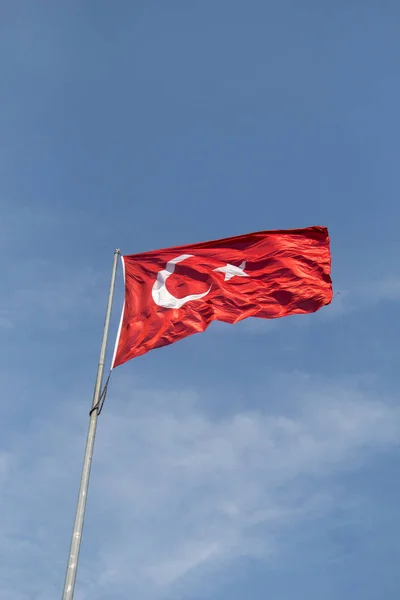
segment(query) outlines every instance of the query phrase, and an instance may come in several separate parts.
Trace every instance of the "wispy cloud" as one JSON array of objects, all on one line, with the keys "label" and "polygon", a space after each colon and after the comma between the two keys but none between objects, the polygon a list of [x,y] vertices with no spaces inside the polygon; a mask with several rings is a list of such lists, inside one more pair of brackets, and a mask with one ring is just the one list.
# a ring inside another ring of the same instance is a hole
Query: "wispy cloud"
[{"label": "wispy cloud", "polygon": [[[53,332],[58,329],[67,327],[76,314],[79,319],[89,314],[97,318],[104,310],[105,299],[110,270],[106,264],[100,270],[87,255],[81,256],[71,244],[76,232],[76,228],[88,217],[74,214],[60,214],[55,210],[41,210],[31,206],[9,204],[4,211],[4,217],[0,226],[0,245],[2,249],[0,256],[0,264],[3,276],[3,286],[0,301],[0,328],[6,330],[15,329],[19,326],[47,328]],[[70,231],[71,247],[65,241],[61,250],[56,243],[65,231]],[[103,301],[99,302],[100,293]]]},{"label": "wispy cloud", "polygon": [[52,330],[63,328],[77,315],[81,317],[90,311],[91,315],[98,314],[100,307],[98,300],[98,292],[104,273],[98,273],[87,264],[74,270],[59,268],[54,260],[37,260],[27,258],[20,261],[16,261],[14,271],[8,273],[8,282],[3,291],[0,303],[0,328],[7,329],[13,329],[19,326],[32,327],[38,326],[45,327],[51,324]]},{"label": "wispy cloud", "polygon": [[[118,599],[137,592],[146,600],[181,596],[181,585],[185,583],[184,597],[190,596],[191,585],[202,572],[218,573],[220,567],[243,556],[278,561],[283,542],[280,535],[290,526],[311,515],[328,513],[336,498],[339,474],[361,466],[370,453],[394,445],[400,432],[400,412],[397,407],[362,391],[352,383],[316,382],[312,377],[287,375],[268,386],[269,391],[278,389],[287,400],[285,408],[252,412],[235,412],[221,419],[212,418],[202,410],[201,391],[182,392],[135,389],[133,382],[119,378],[116,372],[108,405],[100,421],[79,581],[79,600],[95,597]],[[18,590],[24,600],[47,600],[59,594],[64,564],[52,557],[66,554],[78,482],[87,413],[76,401],[67,398],[61,409],[32,422],[24,434],[15,434],[6,444],[0,461],[2,512],[12,517],[3,522],[0,547],[2,580],[8,582],[4,597]],[[32,563],[37,568],[32,582]],[[29,563],[30,582],[26,580]]]},{"label": "wispy cloud", "polygon": [[395,301],[400,299],[400,279],[398,275],[394,273],[388,274],[381,279],[367,286],[362,290],[362,294],[373,303],[386,300],[389,301]]},{"label": "wispy cloud", "polygon": [[219,334],[233,334],[237,335],[244,334],[265,335],[276,330],[279,326],[281,321],[278,319],[269,319],[249,318],[235,324],[235,326],[225,323],[216,321],[212,323],[208,331]]},{"label": "wispy cloud", "polygon": [[[314,322],[319,320],[328,321],[339,318],[345,315],[359,311],[372,310],[380,303],[388,303],[400,300],[400,280],[396,275],[390,274],[383,274],[380,278],[369,280],[355,278],[351,283],[347,283],[343,285],[339,283],[335,286],[335,291],[332,302],[329,306],[325,307],[317,313],[316,318],[312,315]],[[309,325],[311,321],[308,315],[304,318],[295,320],[297,326]]]}]

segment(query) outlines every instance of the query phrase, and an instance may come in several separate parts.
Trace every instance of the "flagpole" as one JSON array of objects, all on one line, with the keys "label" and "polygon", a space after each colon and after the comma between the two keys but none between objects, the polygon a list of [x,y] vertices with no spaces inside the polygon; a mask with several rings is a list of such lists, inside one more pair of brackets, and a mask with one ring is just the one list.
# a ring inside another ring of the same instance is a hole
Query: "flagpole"
[{"label": "flagpole", "polygon": [[106,315],[100,353],[91,411],[84,458],[79,492],[74,525],[72,535],[67,569],[65,579],[62,600],[73,600],[75,585],[78,564],[81,541],[89,482],[99,408],[99,404],[101,393],[108,336],[114,292],[118,260],[120,254],[120,250],[115,250]]}]

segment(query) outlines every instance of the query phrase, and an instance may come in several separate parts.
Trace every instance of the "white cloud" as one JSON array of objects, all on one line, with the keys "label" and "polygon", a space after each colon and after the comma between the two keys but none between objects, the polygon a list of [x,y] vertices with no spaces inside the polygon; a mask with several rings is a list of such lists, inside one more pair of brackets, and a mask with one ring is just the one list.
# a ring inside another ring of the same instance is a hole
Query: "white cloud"
[{"label": "white cloud", "polygon": [[395,301],[400,299],[400,279],[397,274],[391,274],[386,276],[382,279],[377,282],[373,285],[368,286],[364,291],[366,297],[371,299],[372,302],[378,302],[384,300]]},{"label": "white cloud", "polygon": [[[362,393],[353,385],[318,382],[306,376],[289,376],[270,383],[264,411],[242,412],[217,420],[202,411],[201,395],[192,391],[178,393],[135,389],[115,372],[110,397],[100,421],[82,555],[77,587],[77,600],[123,598],[137,594],[146,600],[190,595],[191,585],[202,572],[218,573],[220,567],[243,556],[278,560],[281,544],[280,533],[296,522],[316,514],[325,514],[337,499],[330,480],[343,471],[359,467],[369,452],[395,444],[400,430],[400,413],[397,407]],[[88,412],[69,399],[49,416],[34,421],[25,433],[11,439],[6,452],[0,456],[2,512],[9,517],[3,522],[0,545],[0,576],[6,597],[47,600],[59,595],[75,503]],[[277,389],[286,399],[286,409],[268,410]]]},{"label": "white cloud", "polygon": [[378,303],[399,301],[400,297],[400,278],[395,274],[387,273],[389,274],[382,274],[379,279],[361,280],[356,277],[344,287],[334,282],[335,292],[331,305],[322,310],[319,314],[323,319],[327,319],[340,317],[344,314],[362,309],[373,309]]},{"label": "white cloud", "polygon": [[98,273],[88,266],[78,267],[74,270],[58,268],[53,260],[35,260],[27,258],[17,264],[14,271],[8,273],[9,283],[5,286],[0,305],[0,328],[11,329],[26,325],[30,327],[48,327],[51,322],[51,330],[64,328],[74,319],[74,315],[79,307],[80,316],[85,313],[100,314],[100,310],[104,312],[104,306],[98,302],[100,285],[104,280],[104,273]]},{"label": "white cloud", "polygon": [[235,335],[244,334],[259,334],[264,335],[276,330],[281,323],[281,319],[271,319],[247,318],[247,319],[240,321],[233,326],[231,324],[215,321],[211,324],[209,331],[215,333],[230,333]]}]

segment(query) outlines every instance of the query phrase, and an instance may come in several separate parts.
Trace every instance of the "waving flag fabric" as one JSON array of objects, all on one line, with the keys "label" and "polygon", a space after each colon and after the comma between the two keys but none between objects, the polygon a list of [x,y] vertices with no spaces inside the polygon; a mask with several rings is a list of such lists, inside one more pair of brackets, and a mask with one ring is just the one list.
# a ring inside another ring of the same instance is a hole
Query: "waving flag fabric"
[{"label": "waving flag fabric", "polygon": [[296,314],[312,313],[331,302],[332,296],[330,242],[327,227],[311,227],[303,229],[266,231],[197,244],[164,249],[122,257],[125,281],[125,300],[113,363],[114,367],[156,348],[168,345],[194,333],[203,332],[213,320],[217,320],[233,324],[248,317],[271,319]]}]

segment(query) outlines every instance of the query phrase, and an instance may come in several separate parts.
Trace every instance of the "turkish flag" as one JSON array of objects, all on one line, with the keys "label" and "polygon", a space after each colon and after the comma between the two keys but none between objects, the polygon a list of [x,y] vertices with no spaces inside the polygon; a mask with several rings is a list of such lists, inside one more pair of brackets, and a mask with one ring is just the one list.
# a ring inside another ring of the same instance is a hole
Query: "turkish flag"
[{"label": "turkish flag", "polygon": [[113,362],[113,368],[153,349],[168,345],[194,333],[204,332],[213,319],[233,324],[248,317],[274,318],[314,312],[332,301],[330,241],[327,228],[311,227],[306,229],[266,231],[192,245],[169,248],[123,257],[125,284],[125,299]]}]

